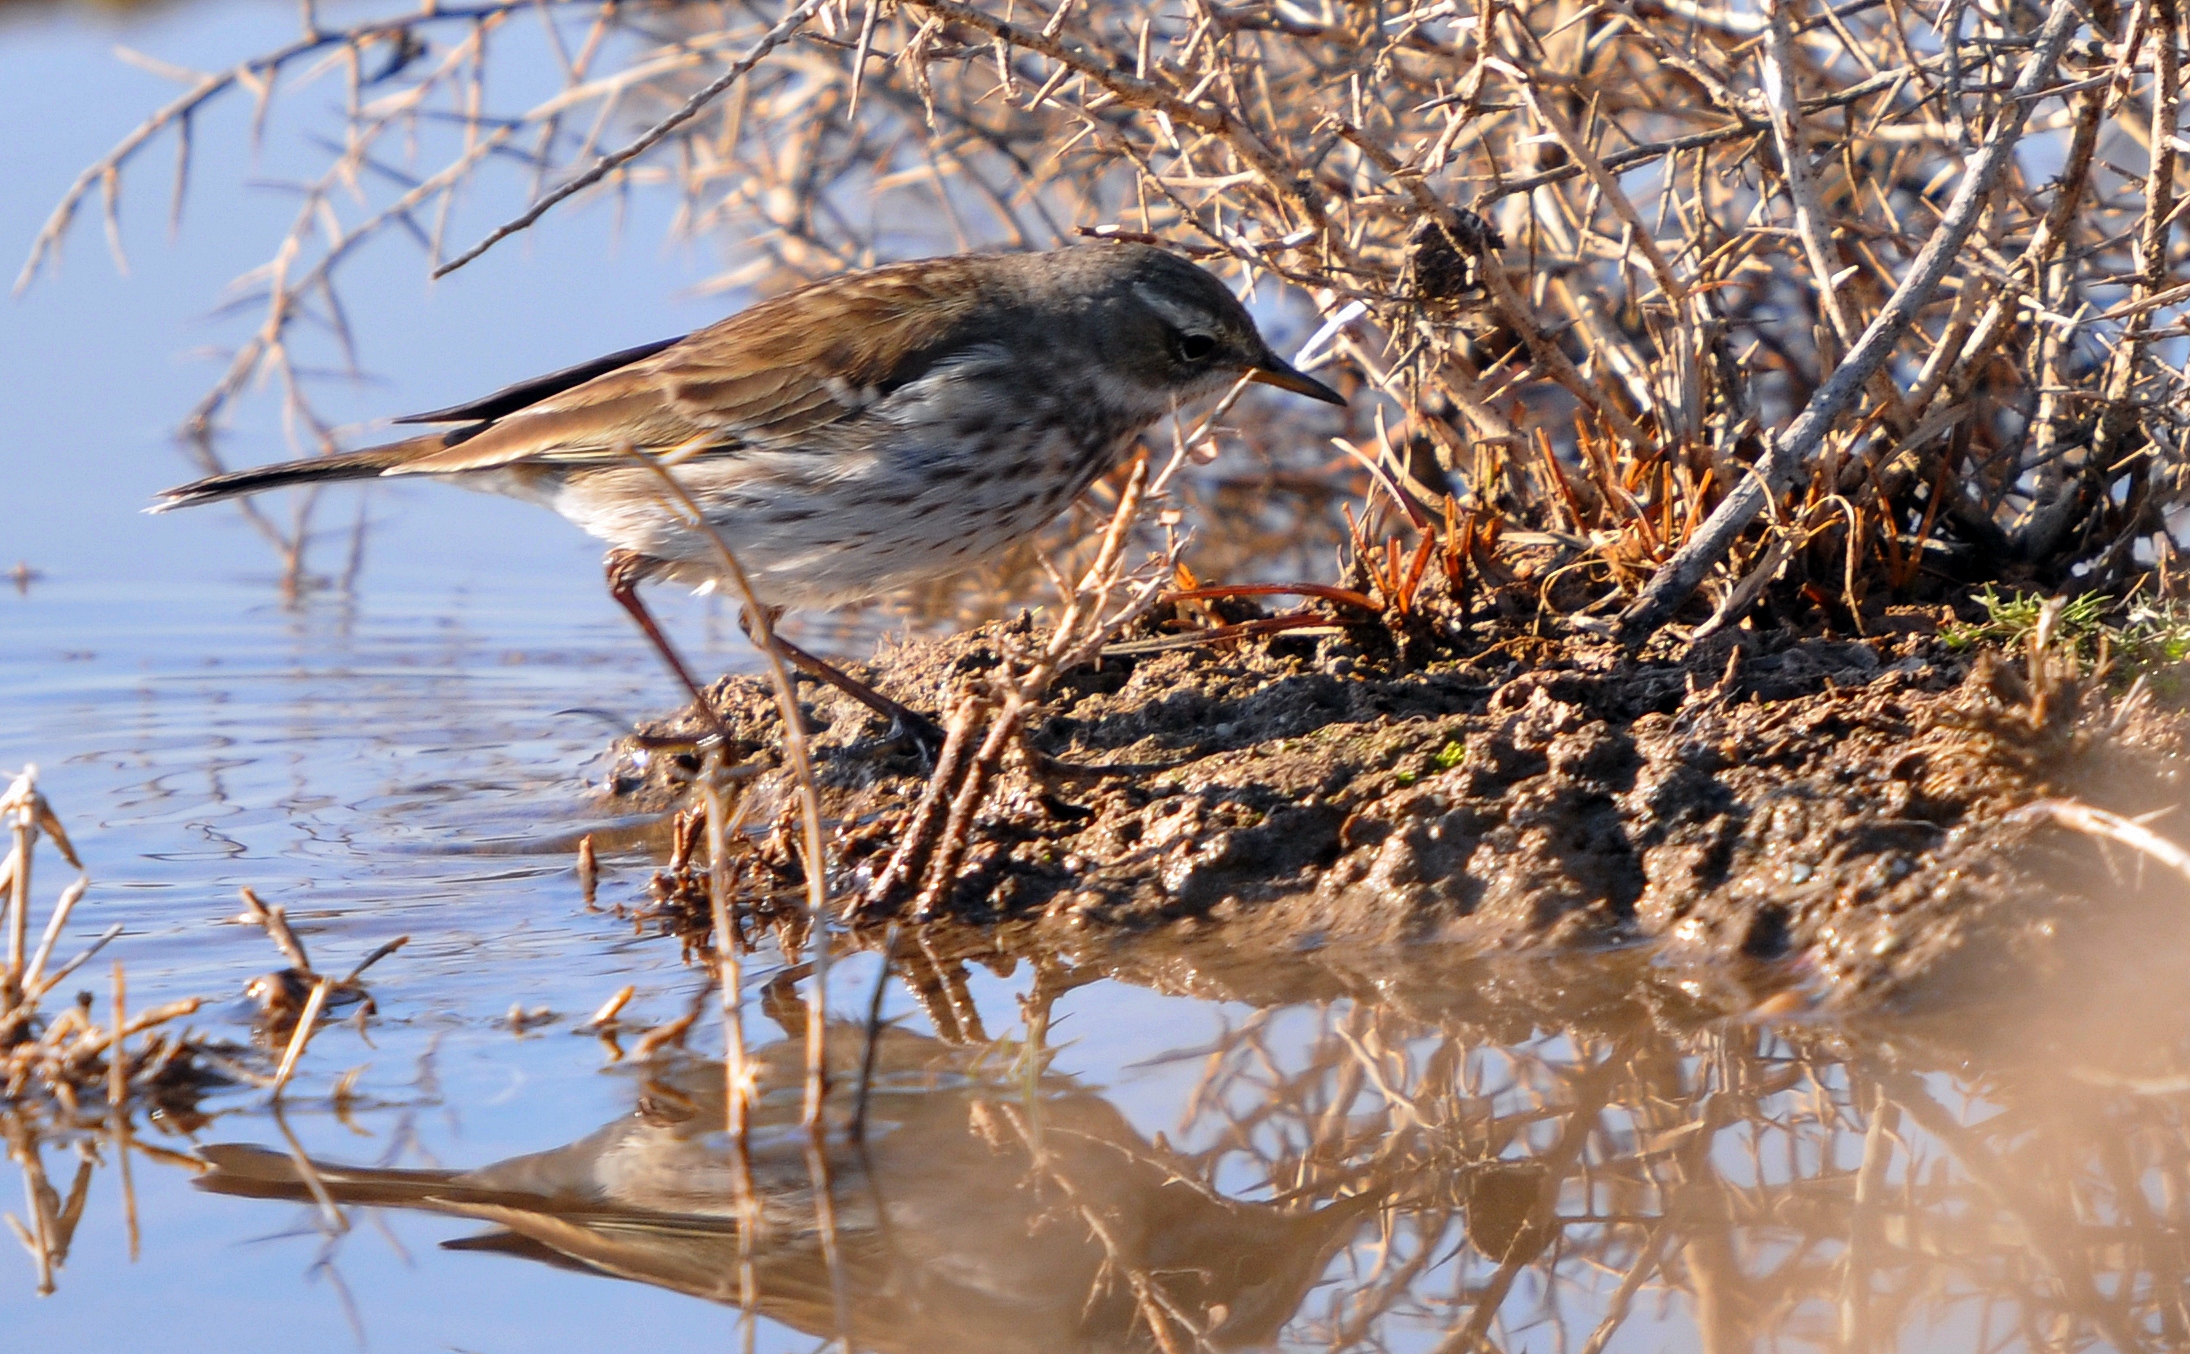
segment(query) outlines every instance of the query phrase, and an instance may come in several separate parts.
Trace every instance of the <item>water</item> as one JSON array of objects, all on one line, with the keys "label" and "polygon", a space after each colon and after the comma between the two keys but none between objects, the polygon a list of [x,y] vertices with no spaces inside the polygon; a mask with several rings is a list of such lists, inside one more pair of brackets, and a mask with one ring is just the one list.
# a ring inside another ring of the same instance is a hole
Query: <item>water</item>
[{"label": "water", "polygon": [[[937,934],[890,982],[863,1147],[844,1138],[878,958],[846,951],[830,982],[839,1130],[817,1159],[798,1123],[803,1026],[770,1015],[781,955],[755,955],[743,1014],[762,1073],[745,1166],[763,1224],[740,1252],[739,1155],[721,1125],[721,1031],[709,1013],[684,1052],[635,1066],[575,1028],[612,991],[637,986],[626,1020],[640,1030],[707,1003],[708,984],[673,944],[581,902],[569,840],[602,817],[599,729],[555,712],[572,701],[632,711],[663,700],[660,680],[608,611],[456,589],[317,594],[290,608],[247,580],[114,587],[53,581],[11,597],[1,739],[33,754],[97,881],[75,930],[123,921],[133,1004],[210,993],[198,1029],[248,1040],[244,981],[280,965],[260,933],[228,922],[241,884],[288,908],[321,967],[337,971],[399,932],[412,941],[368,975],[379,1015],[319,1034],[280,1113],[255,1089],[213,1094],[190,1119],[144,1120],[133,1162],[135,1260],[111,1141],[64,1133],[35,1148],[58,1192],[93,1162],[75,1240],[46,1297],[26,1262],[0,1290],[12,1346],[269,1350],[309,1338],[374,1348],[526,1349],[652,1339],[804,1351],[844,1330],[862,1350],[1044,1350],[1213,1347],[1499,1349],[2167,1347],[2180,1341],[2186,1144],[2179,1007],[2154,1007],[2079,1044],[2060,1013],[2019,1016],[2053,1040],[2035,1056],[1983,1049],[1981,1020],[1774,1029],[1725,1019],[1725,1000],[1638,954],[1497,963],[1448,953],[1247,952],[1204,940],[1027,952],[989,935]],[[211,1153],[247,1198],[202,1192],[179,1153],[225,1143],[274,1150],[273,1165],[229,1147]],[[655,858],[640,849],[607,856],[601,902],[637,902]],[[288,1143],[328,1166],[339,1226],[302,1194]],[[832,1247],[816,1219],[816,1160],[833,1182]],[[336,1166],[479,1173],[391,1180]],[[755,1319],[740,1325],[740,1264],[751,1263]],[[510,1008],[551,1013],[520,1032]]]},{"label": "water", "polygon": [[[280,1109],[248,1087],[137,1124],[126,1197],[116,1143],[82,1131],[35,1140],[9,1119],[13,1170],[52,1182],[57,1215],[83,1170],[81,1218],[46,1295],[31,1263],[0,1261],[0,1323],[10,1348],[510,1350],[635,1344],[952,1351],[1230,1347],[1556,1350],[2177,1347],[2187,1342],[2183,1259],[2190,1181],[2180,995],[2095,991],[2083,1012],[1997,1010],[1852,1028],[1735,1022],[1718,988],[1632,953],[1554,962],[1143,942],[1034,953],[989,936],[935,935],[888,980],[864,1145],[844,1135],[879,957],[847,948],[831,971],[837,1133],[817,1147],[794,1124],[802,1033],[770,1015],[811,980],[765,949],[749,965],[743,1015],[764,1088],[743,1158],[720,1126],[720,1036],[703,976],[661,939],[582,902],[570,842],[603,819],[604,731],[572,706],[637,717],[675,697],[599,589],[592,546],[535,510],[428,487],[328,498],[294,598],[266,547],[227,510],[143,518],[149,493],[190,473],[163,434],[211,373],[177,365],[218,282],[255,259],[248,230],[187,229],[175,245],[141,212],[124,218],[140,271],[119,282],[81,239],[71,272],[32,291],[0,327],[10,406],[0,556],[43,575],[0,593],[0,766],[34,762],[96,881],[70,929],[72,945],[119,921],[133,1007],[206,994],[195,1028],[240,1043],[253,1037],[244,984],[282,963],[258,930],[232,922],[241,886],[287,908],[319,966],[338,972],[398,934],[410,942],[367,975],[378,1014],[318,1035]],[[432,405],[713,317],[722,304],[681,295],[708,260],[612,246],[613,222],[581,211],[428,294],[404,258],[367,264],[381,300],[356,316],[381,382],[338,394],[360,413]],[[0,237],[23,243],[59,187],[161,91],[103,50],[114,39],[204,66],[279,39],[289,16],[219,7],[132,20],[121,34],[67,13],[19,20],[0,37],[0,112],[10,127]],[[627,983],[636,1030],[706,1007],[685,1051],[640,1067],[576,1027]],[[671,627],[711,671],[748,657],[719,610],[669,601]],[[657,860],[640,847],[607,855],[601,903],[636,903]],[[273,414],[247,405],[225,449],[240,463],[284,455]],[[322,1163],[340,1218],[296,1198],[289,1144]],[[208,134],[199,199],[251,172]],[[275,1149],[212,1153],[239,1198],[196,1188],[195,1150],[223,1144]],[[531,277],[589,276],[585,298],[538,294]],[[77,980],[105,1000],[103,959]],[[390,1178],[336,1167],[458,1172]]]}]

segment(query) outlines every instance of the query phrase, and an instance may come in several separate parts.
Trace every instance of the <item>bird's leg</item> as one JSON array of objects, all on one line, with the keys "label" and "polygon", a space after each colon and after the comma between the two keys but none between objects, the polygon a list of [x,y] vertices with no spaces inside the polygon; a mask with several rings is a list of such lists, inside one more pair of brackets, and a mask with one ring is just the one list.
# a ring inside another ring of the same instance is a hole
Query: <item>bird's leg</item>
[{"label": "bird's leg", "polygon": [[[833,686],[876,713],[890,720],[892,735],[909,738],[917,745],[923,757],[931,761],[943,745],[945,732],[933,719],[889,698],[825,660],[793,644],[774,631],[774,621],[781,611],[772,608],[769,618],[770,636],[783,659],[804,674]],[[741,626],[750,638],[753,634],[752,617],[741,614]]]},{"label": "bird's leg", "polygon": [[725,721],[710,701],[638,595],[638,585],[660,567],[658,561],[634,552],[619,549],[610,551],[606,559],[606,576],[609,593],[628,613],[668,667],[690,694],[696,710],[722,744],[726,757],[735,741]]}]

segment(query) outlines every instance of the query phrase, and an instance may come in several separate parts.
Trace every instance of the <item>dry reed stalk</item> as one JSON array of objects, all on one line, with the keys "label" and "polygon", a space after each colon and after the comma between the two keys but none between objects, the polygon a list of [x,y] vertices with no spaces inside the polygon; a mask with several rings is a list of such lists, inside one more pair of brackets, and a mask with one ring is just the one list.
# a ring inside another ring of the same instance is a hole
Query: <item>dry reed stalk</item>
[{"label": "dry reed stalk", "polygon": [[[34,950],[26,958],[12,949],[0,1011],[0,1121],[25,1181],[28,1224],[11,1216],[6,1221],[34,1258],[41,1292],[50,1292],[86,1204],[94,1159],[87,1149],[65,1200],[52,1188],[39,1155],[39,1141],[49,1133],[87,1143],[95,1134],[106,1137],[119,1173],[123,1220],[131,1259],[140,1254],[142,1241],[132,1159],[138,1152],[162,1153],[135,1140],[133,1115],[141,1098],[163,1103],[186,1101],[220,1073],[248,1083],[271,1080],[227,1061],[185,1032],[164,1029],[201,1009],[203,998],[186,998],[132,1010],[124,965],[112,964],[110,1012],[102,1025],[89,994],[51,1016],[40,1009],[40,1000],[102,950],[123,928],[115,923],[63,964],[50,963],[75,907],[86,896],[91,881],[56,813],[37,787],[35,767],[18,776],[0,802],[0,812],[15,830],[4,882],[19,939],[27,940],[32,867],[39,842],[47,841],[79,875],[59,892]],[[88,1102],[95,1091],[105,1103],[94,1113]]]},{"label": "dry reed stalk", "polygon": [[598,866],[592,834],[588,833],[579,842],[575,872],[580,885],[583,904],[589,909],[595,907],[599,875]]},{"label": "dry reed stalk", "polygon": [[323,977],[315,982],[298,1017],[277,1068],[271,1090],[272,1097],[278,1102],[317,1026],[319,1018],[335,980]]},{"label": "dry reed stalk", "polygon": [[382,943],[360,960],[343,978],[336,980],[334,987],[337,992],[358,987],[358,981],[365,972],[383,959],[399,950],[408,943],[409,937],[404,935]]},{"label": "dry reed stalk", "polygon": [[43,983],[45,967],[74,907],[88,892],[90,881],[88,876],[80,876],[63,890],[49,916],[45,930],[22,975],[21,986],[26,995],[37,996],[46,990]]},{"label": "dry reed stalk", "polygon": [[[7,888],[5,969],[0,971],[0,1016],[19,1004],[33,1003],[44,990],[40,978],[61,928],[91,882],[57,814],[37,787],[37,766],[29,765],[12,778],[8,790],[0,796],[0,819],[9,825],[12,848],[0,865],[0,886]],[[35,846],[42,834],[52,842],[65,861],[77,871],[77,877],[60,895],[35,953],[25,960]]]},{"label": "dry reed stalk", "polygon": [[579,1028],[586,1029],[601,1029],[609,1025],[636,994],[636,985],[626,984],[601,1005]]},{"label": "dry reed stalk", "polygon": [[238,890],[245,911],[236,918],[260,926],[293,967],[260,977],[248,984],[245,993],[258,1001],[267,1030],[274,1032],[290,1028],[279,1070],[269,1083],[277,1100],[328,1002],[336,998],[361,1003],[361,1010],[370,1011],[372,999],[359,980],[367,970],[408,943],[408,935],[395,937],[367,953],[341,979],[321,974],[314,968],[302,940],[288,923],[285,908],[265,904],[248,885]]},{"label": "dry reed stalk", "polygon": [[115,1032],[108,1056],[108,1130],[116,1153],[124,1206],[129,1255],[133,1262],[140,1256],[141,1236],[131,1166],[130,1116],[128,1110],[128,1058],[124,1037],[130,1027],[126,1005],[126,978],[122,964],[117,960],[112,966],[112,1025]]},{"label": "dry reed stalk", "polygon": [[[27,924],[32,863],[31,853],[36,830],[33,812],[27,801],[17,805],[9,816],[13,842],[8,860],[10,889],[7,914],[7,947],[4,983],[0,988],[12,1002],[20,997],[25,961],[24,946]],[[34,772],[34,767],[24,773],[22,781],[27,782]]]},{"label": "dry reed stalk", "polygon": [[[75,907],[86,895],[91,882],[59,818],[37,786],[36,767],[28,767],[0,798],[0,815],[11,827],[12,850],[0,867],[0,886],[7,890],[7,962],[0,974],[0,1100],[14,1101],[36,1087],[69,1100],[101,1079],[111,1102],[127,1101],[127,1053],[120,1041],[196,1011],[198,999],[167,1003],[131,1020],[118,1013],[111,1029],[102,1029],[85,1014],[71,1010],[48,1020],[40,1010],[40,1000],[97,954],[122,931],[117,922],[68,960],[49,970],[48,965]],[[43,838],[79,873],[58,895],[34,951],[25,956],[36,848]],[[109,1065],[101,1072],[94,1061],[104,1054]]]},{"label": "dry reed stalk", "polygon": [[288,924],[284,908],[267,906],[249,886],[243,886],[238,891],[245,910],[242,918],[262,927],[276,946],[295,968],[308,974],[314,971],[305,947]]}]

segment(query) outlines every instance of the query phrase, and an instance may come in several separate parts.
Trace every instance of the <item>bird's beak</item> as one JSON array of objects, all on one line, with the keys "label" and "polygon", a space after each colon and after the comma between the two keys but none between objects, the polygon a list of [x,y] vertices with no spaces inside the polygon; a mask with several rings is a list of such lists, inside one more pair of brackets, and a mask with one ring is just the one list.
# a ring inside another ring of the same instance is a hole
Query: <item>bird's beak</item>
[{"label": "bird's beak", "polygon": [[1306,375],[1273,354],[1266,357],[1247,373],[1250,380],[1300,394],[1334,405],[1344,406],[1347,402],[1343,396],[1328,386]]}]

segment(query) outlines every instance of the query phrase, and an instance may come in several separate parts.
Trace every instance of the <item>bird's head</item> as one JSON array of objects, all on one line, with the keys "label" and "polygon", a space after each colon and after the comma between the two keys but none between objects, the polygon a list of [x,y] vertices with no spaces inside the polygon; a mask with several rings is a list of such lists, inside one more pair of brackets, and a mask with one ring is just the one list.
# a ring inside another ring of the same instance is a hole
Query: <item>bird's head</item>
[{"label": "bird's head", "polygon": [[1248,312],[1217,277],[1192,263],[1157,248],[1123,243],[1075,248],[1048,255],[1071,290],[1086,300],[1090,339],[1105,370],[1146,392],[1177,403],[1223,391],[1242,376],[1335,405],[1347,403],[1336,391],[1292,367],[1271,349]]}]

